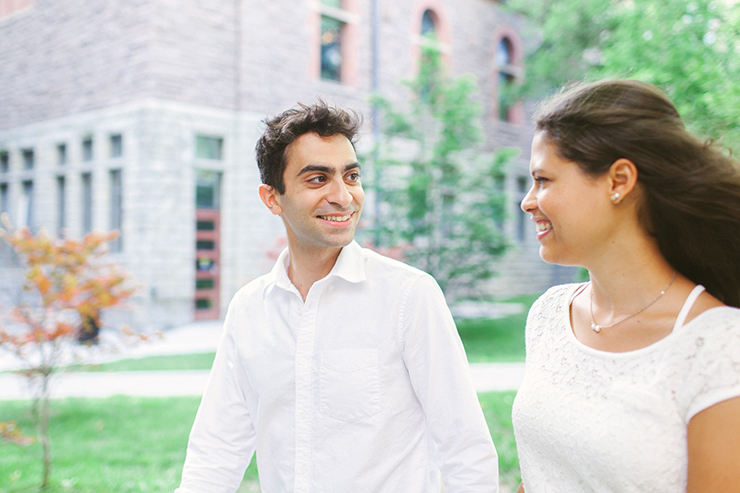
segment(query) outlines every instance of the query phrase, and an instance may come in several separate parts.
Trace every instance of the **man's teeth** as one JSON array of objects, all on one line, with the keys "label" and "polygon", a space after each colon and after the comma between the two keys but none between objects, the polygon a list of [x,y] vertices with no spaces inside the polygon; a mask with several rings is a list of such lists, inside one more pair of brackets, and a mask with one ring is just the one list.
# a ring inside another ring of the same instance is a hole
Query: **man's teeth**
[{"label": "man's teeth", "polygon": [[351,214],[347,214],[349,215],[341,216],[318,216],[321,218],[325,220],[339,222],[343,222],[348,220],[351,216]]},{"label": "man's teeth", "polygon": [[536,223],[536,231],[539,232],[549,231],[551,228],[551,224],[547,222],[540,222]]}]

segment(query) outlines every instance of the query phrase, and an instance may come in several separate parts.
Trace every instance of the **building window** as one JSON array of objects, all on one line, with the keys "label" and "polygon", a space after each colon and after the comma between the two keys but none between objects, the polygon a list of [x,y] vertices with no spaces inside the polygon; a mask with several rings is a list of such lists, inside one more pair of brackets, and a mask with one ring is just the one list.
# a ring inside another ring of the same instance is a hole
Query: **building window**
[{"label": "building window", "polygon": [[220,209],[220,198],[219,194],[221,177],[221,173],[207,170],[198,170],[196,178],[196,208],[201,209]]},{"label": "building window", "polygon": [[[502,197],[506,195],[506,174],[502,168],[497,168],[493,173],[493,187],[498,193]],[[496,206],[496,218],[495,223],[499,231],[503,232],[504,230],[506,215],[506,202],[504,202],[501,207]]]},{"label": "building window", "polygon": [[88,162],[93,160],[93,141],[92,137],[86,137],[82,142],[82,161]]},{"label": "building window", "polygon": [[81,173],[82,195],[82,224],[83,234],[86,234],[92,231],[92,205],[93,200],[92,187],[92,173]]},{"label": "building window", "polygon": [[316,14],[313,26],[315,30],[314,45],[311,51],[312,56],[311,69],[312,76],[324,80],[351,86],[356,84],[358,79],[358,62],[356,54],[359,43],[359,30],[358,25],[361,19],[360,13],[356,10],[359,5],[355,0],[321,0],[313,3]]},{"label": "building window", "polygon": [[517,188],[519,196],[521,197],[517,205],[516,212],[517,222],[516,237],[519,242],[522,243],[526,240],[527,218],[527,214],[521,209],[522,202],[527,192],[528,177],[520,176],[517,179]]},{"label": "building window", "polygon": [[321,19],[321,78],[326,80],[341,81],[341,75],[342,55],[341,48],[341,38],[343,23],[338,20],[322,14]]},{"label": "building window", "polygon": [[421,58],[419,64],[426,67],[427,75],[422,78],[422,85],[420,88],[420,98],[425,102],[429,100],[430,95],[433,91],[435,82],[438,78],[439,70],[442,68],[436,64],[430,63],[439,54],[444,59],[443,53],[444,49],[438,35],[439,17],[432,9],[425,9],[421,17],[420,36]]},{"label": "building window", "polygon": [[196,135],[196,141],[195,154],[196,158],[214,160],[222,160],[223,154],[223,138],[199,135]]},{"label": "building window", "polygon": [[59,166],[63,166],[67,164],[67,148],[66,144],[57,144],[57,161]]},{"label": "building window", "polygon": [[422,16],[421,29],[421,36],[431,36],[436,34],[436,16],[433,11],[428,9],[424,11]]},{"label": "building window", "polygon": [[511,121],[511,109],[515,102],[514,85],[517,73],[517,67],[514,66],[512,54],[513,51],[511,39],[504,37],[499,42],[496,53],[495,60],[499,76],[498,88],[499,114],[499,119],[505,121]]},{"label": "building window", "polygon": [[33,149],[24,149],[22,152],[23,164],[25,170],[32,170],[34,167],[34,153]]},{"label": "building window", "polygon": [[117,158],[123,156],[122,139],[122,134],[115,134],[110,136],[110,158]]},{"label": "building window", "polygon": [[110,230],[118,230],[119,235],[115,240],[110,243],[110,251],[115,252],[120,252],[122,248],[122,170],[110,170]]},{"label": "building window", "polygon": [[61,238],[65,236],[66,220],[66,182],[64,176],[57,176],[57,228],[58,234]]},{"label": "building window", "polygon": [[349,25],[356,22],[354,17],[346,8],[341,0],[323,0],[319,3],[320,25],[320,79],[346,83],[351,82],[352,74],[353,69],[347,65],[347,50],[351,48],[352,41],[348,41],[350,37],[355,38],[350,32],[355,30]]},{"label": "building window", "polygon": [[0,183],[0,214],[9,213],[9,188],[8,183]]},{"label": "building window", "polygon": [[33,180],[27,180],[22,182],[22,194],[20,198],[20,202],[19,211],[20,215],[18,223],[20,227],[29,227],[33,232],[34,226],[33,222],[34,210],[34,205]]},{"label": "building window", "polygon": [[7,151],[0,151],[0,174],[5,174],[9,172],[9,155]]}]

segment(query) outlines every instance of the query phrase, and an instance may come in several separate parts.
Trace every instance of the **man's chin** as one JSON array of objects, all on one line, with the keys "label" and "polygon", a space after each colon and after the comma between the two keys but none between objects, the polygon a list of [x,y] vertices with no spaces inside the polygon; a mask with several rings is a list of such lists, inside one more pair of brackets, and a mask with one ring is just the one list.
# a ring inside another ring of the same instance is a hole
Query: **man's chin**
[{"label": "man's chin", "polygon": [[335,235],[331,235],[327,240],[327,244],[333,247],[338,248],[342,248],[352,243],[354,239],[354,227],[351,232],[349,231],[342,232],[342,234]]}]

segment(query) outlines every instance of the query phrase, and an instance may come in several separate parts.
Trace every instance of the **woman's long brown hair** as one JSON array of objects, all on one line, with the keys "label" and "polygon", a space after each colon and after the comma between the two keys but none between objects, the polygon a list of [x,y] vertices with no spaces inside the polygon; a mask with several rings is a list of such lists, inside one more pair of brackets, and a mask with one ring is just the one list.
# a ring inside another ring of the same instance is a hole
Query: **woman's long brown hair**
[{"label": "woman's long brown hair", "polygon": [[649,84],[631,80],[607,80],[594,83],[577,85],[557,96],[543,106],[535,116],[536,129],[545,133],[555,145],[560,156],[577,164],[586,173],[594,175],[604,174],[617,159],[625,158],[633,162],[638,170],[638,181],[646,198],[641,205],[640,220],[645,230],[656,238],[660,250],[670,264],[693,282],[704,285],[707,291],[727,305],[740,307],[740,171],[736,161],[711,141],[702,141],[687,131],[674,105],[660,90]]}]

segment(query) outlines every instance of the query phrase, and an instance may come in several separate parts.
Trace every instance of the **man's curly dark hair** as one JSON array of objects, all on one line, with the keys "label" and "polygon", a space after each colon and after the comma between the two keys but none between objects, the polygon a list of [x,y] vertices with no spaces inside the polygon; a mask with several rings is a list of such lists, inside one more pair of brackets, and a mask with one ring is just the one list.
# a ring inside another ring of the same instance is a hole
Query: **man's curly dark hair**
[{"label": "man's curly dark hair", "polygon": [[329,137],[340,134],[345,136],[354,147],[355,139],[362,125],[362,118],[357,112],[344,110],[330,105],[320,99],[313,105],[300,104],[296,107],[288,110],[274,117],[265,120],[266,128],[256,145],[256,158],[261,177],[261,181],[277,190],[281,195],[285,193],[284,174],[287,165],[286,148],[302,135],[309,133],[315,133],[322,137]]}]

